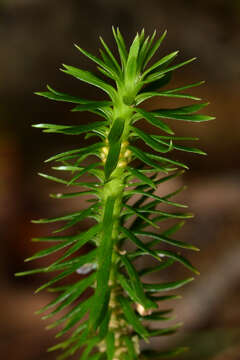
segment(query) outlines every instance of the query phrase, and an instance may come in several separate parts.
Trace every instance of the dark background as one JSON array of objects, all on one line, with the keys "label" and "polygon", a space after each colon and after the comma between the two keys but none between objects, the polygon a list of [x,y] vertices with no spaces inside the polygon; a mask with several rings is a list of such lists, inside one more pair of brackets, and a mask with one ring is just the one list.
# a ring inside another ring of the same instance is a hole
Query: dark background
[{"label": "dark background", "polygon": [[[58,191],[59,187],[38,177],[37,172],[50,170],[42,161],[59,150],[74,148],[82,139],[53,135],[43,135],[39,130],[31,128],[31,124],[42,122],[64,122],[77,119],[79,115],[69,113],[69,105],[50,102],[34,95],[34,91],[43,90],[47,83],[60,91],[92,99],[103,98],[102,94],[93,88],[68,77],[57,70],[63,63],[93,70],[95,66],[89,62],[73,47],[74,42],[97,55],[100,43],[97,36],[102,35],[106,42],[113,46],[112,25],[119,26],[128,43],[142,27],[150,34],[156,29],[160,35],[167,28],[168,35],[158,55],[163,56],[171,51],[180,50],[179,61],[196,56],[198,61],[175,73],[172,86],[206,80],[206,84],[191,92],[210,102],[207,112],[217,117],[215,121],[198,125],[184,123],[173,127],[180,136],[200,136],[199,146],[208,153],[208,157],[177,153],[176,158],[187,162],[191,168],[181,180],[190,188],[181,196],[197,215],[179,236],[195,243],[201,248],[201,253],[191,257],[201,272],[201,276],[183,291],[184,300],[174,304],[177,320],[186,322],[180,336],[161,340],[163,347],[174,343],[192,345],[192,351],[183,359],[239,359],[240,311],[240,267],[239,263],[240,251],[239,239],[240,229],[239,215],[240,183],[239,155],[240,133],[239,117],[240,39],[240,0],[171,1],[97,0],[93,1],[69,0],[1,0],[0,5],[0,125],[0,197],[1,201],[0,218],[1,249],[0,253],[1,309],[0,350],[2,358],[24,360],[48,360],[55,358],[55,354],[46,354],[45,349],[54,342],[54,332],[44,330],[45,323],[34,312],[49,300],[50,294],[44,293],[34,296],[33,291],[43,278],[14,278],[14,272],[29,268],[22,261],[37,249],[29,240],[33,236],[46,234],[48,229],[31,224],[29,220],[79,207],[75,202],[61,205],[48,198],[48,193]],[[93,118],[86,114],[80,114],[86,122]],[[174,279],[174,273],[163,276]],[[157,340],[154,346],[159,347],[161,343]],[[150,106],[159,104],[159,100]],[[43,264],[39,261],[35,266]]]}]

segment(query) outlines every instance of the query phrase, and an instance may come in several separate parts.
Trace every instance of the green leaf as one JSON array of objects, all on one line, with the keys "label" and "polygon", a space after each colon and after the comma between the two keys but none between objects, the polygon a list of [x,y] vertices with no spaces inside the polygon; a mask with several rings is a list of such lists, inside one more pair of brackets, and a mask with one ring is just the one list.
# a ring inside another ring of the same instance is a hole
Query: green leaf
[{"label": "green leaf", "polygon": [[150,82],[162,77],[162,75],[177,69],[190,63],[195,60],[197,59],[195,58],[191,58],[193,59],[190,59],[181,63],[159,71],[149,75],[146,79],[145,81],[148,82]]},{"label": "green leaf", "polygon": [[68,183],[68,181],[63,179],[52,176],[46,174],[40,173],[38,173],[38,175],[48,180],[63,184],[67,185]]},{"label": "green leaf", "polygon": [[117,276],[118,280],[120,284],[123,289],[133,302],[138,303],[139,301],[139,300],[135,292],[127,279],[120,273],[118,273]]},{"label": "green leaf", "polygon": [[77,218],[84,218],[81,216],[87,217],[85,216],[89,215],[90,211],[92,208],[93,207],[88,207],[90,208],[86,209],[72,213],[63,216],[52,218],[46,219],[32,220],[32,223],[42,224],[47,223],[52,223],[62,221],[71,220]]},{"label": "green leaf", "polygon": [[138,238],[129,230],[127,228],[120,226],[120,231],[129,239],[140,249],[142,250],[149,255],[150,255],[159,261],[163,261],[162,260],[158,254],[158,251],[153,250],[151,249]]},{"label": "green leaf", "polygon": [[130,214],[130,215],[132,214],[137,216],[144,221],[144,222],[149,224],[150,225],[151,225],[156,228],[159,228],[158,225],[156,225],[153,221],[142,214],[134,207],[130,206],[125,203],[124,205],[129,211],[127,212],[126,210],[125,215]]},{"label": "green leaf", "polygon": [[77,240],[76,244],[74,245],[64,253],[64,255],[59,258],[49,267],[54,266],[63,260],[77,251],[84,245],[89,241],[94,241],[94,239],[97,233],[99,232],[100,228],[100,224],[96,224],[98,225],[93,226],[88,230],[81,234]]},{"label": "green leaf", "polygon": [[[136,213],[139,217],[136,219],[134,221],[130,227],[131,231],[133,228],[134,230],[146,227],[148,224],[145,222],[144,224],[143,217],[141,220],[141,214],[142,213],[150,214],[151,216],[151,211],[147,211],[153,209],[154,209],[158,202],[157,200],[156,200],[141,206],[141,213],[136,211]],[[153,217],[151,220],[155,225],[160,221],[166,220],[168,217],[169,216],[165,217],[166,213],[165,215],[161,213],[162,214],[157,214],[160,216]],[[134,205],[135,209],[139,209],[141,204],[145,201],[145,197],[143,195],[139,200],[138,199]],[[190,214],[183,214],[183,218],[189,218],[194,216]],[[155,212],[156,211],[152,211],[153,215]],[[159,226],[154,226],[157,228],[159,228]]]},{"label": "green leaf", "polygon": [[[84,315],[88,312],[92,305],[93,299],[93,297],[90,297],[85,300],[79,303],[59,319],[58,319],[48,326],[47,325],[47,329],[51,329],[54,328],[62,323],[66,321],[68,321],[65,326],[57,335],[57,338],[61,336],[67,331],[71,328],[82,319]],[[80,330],[81,332],[81,326],[75,330],[74,334],[77,334]]]},{"label": "green leaf", "polygon": [[99,163],[91,163],[91,164],[87,166],[84,168],[79,172],[69,181],[68,182],[68,186],[75,183],[76,185],[77,183],[75,181],[85,174],[91,170],[97,168],[95,167],[99,166]]},{"label": "green leaf", "polygon": [[108,331],[108,334],[106,338],[106,346],[107,360],[113,360],[115,351],[115,339],[114,334],[111,330],[109,333]]},{"label": "green leaf", "polygon": [[156,116],[152,113],[151,113],[139,108],[135,108],[136,111],[146,120],[151,124],[159,128],[165,132],[172,135],[175,133],[170,129],[171,128],[167,125],[162,121],[156,118]]},{"label": "green leaf", "polygon": [[143,45],[144,49],[143,50],[142,58],[141,62],[142,68],[143,70],[146,65],[144,67],[144,63],[146,60],[146,58],[152,45],[156,35],[156,31],[155,29],[151,37],[151,38],[148,36],[145,41]]},{"label": "green leaf", "polygon": [[125,44],[123,39],[118,28],[117,27],[117,32],[116,32],[114,27],[112,27],[112,31],[116,42],[117,46],[121,61],[122,67],[123,68],[125,67],[127,59],[127,52]]},{"label": "green leaf", "polygon": [[145,213],[158,214],[163,216],[167,218],[180,219],[186,219],[194,217],[192,213],[168,213],[163,211],[157,210],[153,210],[141,209],[141,208],[137,210],[139,214],[140,213],[142,212]]},{"label": "green leaf", "polygon": [[[48,352],[53,351],[60,349],[65,349],[72,345],[72,343],[73,343],[80,338],[81,335],[73,334],[69,337],[69,338],[56,345],[53,346],[47,350]],[[79,325],[78,328],[78,334],[82,332],[83,334],[85,330],[86,332],[86,322],[84,322]],[[58,334],[55,336],[58,337]]]},{"label": "green leaf", "polygon": [[[143,68],[145,67],[154,55],[159,48],[167,33],[165,30],[161,37],[157,40],[153,46],[149,49],[148,50],[146,58],[144,62]],[[153,36],[151,40],[150,41],[150,46],[155,36],[153,33]]]},{"label": "green leaf", "polygon": [[108,107],[103,101],[103,105],[102,106],[100,102],[92,102],[92,104],[86,105],[78,105],[71,109],[72,112],[83,112],[87,111],[90,112],[95,113],[107,119],[107,117],[106,112],[112,108],[110,108],[111,102],[109,102]]},{"label": "green leaf", "polygon": [[98,336],[96,336],[87,341],[87,345],[81,356],[81,360],[87,360],[89,359],[89,355],[94,347],[95,346],[96,346],[99,341],[99,340]]},{"label": "green leaf", "polygon": [[178,115],[191,114],[197,112],[208,105],[209,105],[208,101],[207,103],[195,104],[181,107],[170,109],[164,109],[154,110],[157,111],[162,111],[164,112],[178,114]]},{"label": "green leaf", "polygon": [[49,266],[31,270],[26,271],[17,273],[14,275],[18,276],[22,276],[35,274],[40,273],[44,273],[56,271],[73,268],[73,271],[77,270],[80,267],[86,263],[90,262],[94,262],[96,257],[96,251],[94,248],[94,250],[87,254],[88,255],[83,255],[69,260],[57,265],[49,267]]},{"label": "green leaf", "polygon": [[144,67],[142,66],[145,59],[147,50],[149,43],[149,36],[147,36],[144,41],[144,38],[141,42],[140,51],[139,49],[138,63],[139,69],[141,69]]},{"label": "green leaf", "polygon": [[200,274],[198,270],[185,258],[182,256],[178,254],[173,253],[172,251],[164,250],[157,250],[157,253],[161,256],[165,256],[170,258],[176,261],[181,263],[184,266],[193,272],[198,275]]},{"label": "green leaf", "polygon": [[[71,296],[71,294],[75,292],[77,287],[82,285],[80,285],[80,284],[82,280],[73,285],[66,286],[66,290],[60,295],[55,299],[50,302],[50,303],[46,305],[36,312],[36,314],[40,314],[52,307],[53,307],[62,302],[70,296]],[[57,291],[59,289],[57,288],[53,289]]]},{"label": "green leaf", "polygon": [[196,141],[200,139],[196,137],[183,137],[169,136],[165,136],[161,135],[160,137],[159,135],[159,140],[160,138],[163,139],[171,140],[175,140],[178,141],[176,140],[186,141],[184,140],[191,141]]},{"label": "green leaf", "polygon": [[106,310],[107,312],[107,313],[99,327],[99,332],[98,332],[100,339],[100,341],[106,337],[109,331],[109,324],[112,314],[112,309],[110,308]]},{"label": "green leaf", "polygon": [[141,31],[139,38],[140,42],[140,46],[142,46],[143,43],[145,38],[145,30],[144,27]]},{"label": "green leaf", "polygon": [[[93,273],[76,284],[75,285],[73,291],[69,294],[65,298],[61,303],[55,310],[48,314],[42,317],[43,320],[50,318],[66,307],[71,304],[77,299],[78,299],[83,292],[90,286],[94,283],[96,276],[96,275],[97,274]],[[44,312],[47,309],[43,309]]]},{"label": "green leaf", "polygon": [[178,89],[177,89],[166,91],[157,92],[153,91],[147,92],[142,93],[136,96],[136,105],[138,105],[145,101],[146,100],[155,97],[164,97],[177,98],[194,100],[198,101],[201,100],[201,99],[195,96],[189,95],[190,94],[174,93],[178,90],[181,91],[181,88]]},{"label": "green leaf", "polygon": [[[60,237],[50,237],[50,241],[57,241],[62,240],[60,244],[51,247],[40,251],[36,253],[36,254],[29,258],[25,259],[26,262],[29,261],[49,255],[66,247],[74,243],[75,242],[77,242],[78,246],[81,246],[85,244],[85,243],[93,238],[99,230],[99,224],[93,226],[88,230],[82,233],[77,234],[72,236]],[[44,239],[43,237],[44,241],[49,241],[49,237],[45,238]],[[67,251],[64,256],[65,258],[69,251]],[[38,241],[40,240],[38,239],[34,239]]]},{"label": "green leaf", "polygon": [[76,234],[76,235],[69,236],[71,235],[62,236],[64,235],[60,236],[50,236],[35,238],[30,239],[34,242],[59,242],[59,241],[61,242],[69,239],[79,235],[80,234]]},{"label": "green leaf", "polygon": [[142,77],[145,78],[147,74],[151,73],[154,70],[159,67],[159,66],[164,64],[170,60],[174,59],[177,55],[178,55],[179,51],[174,51],[176,52],[173,52],[162,58],[158,61],[155,63],[143,73]]},{"label": "green leaf", "polygon": [[106,123],[105,121],[97,121],[97,122],[76,126],[66,126],[51,124],[41,124],[33,125],[33,127],[37,128],[46,129],[42,131],[44,132],[51,133],[61,133],[67,135],[79,135],[86,132],[93,131],[107,124]]},{"label": "green leaf", "polygon": [[[165,182],[170,180],[178,176],[182,175],[184,171],[182,169],[174,174],[163,177],[158,180],[155,180],[155,184],[158,185]],[[133,205],[136,207],[140,207],[143,203],[145,201],[145,197],[144,196],[140,196],[142,197]],[[138,189],[143,190],[146,192],[144,193],[148,193],[152,194],[154,190],[152,189],[150,189],[146,191],[147,186],[146,185],[142,185],[140,189],[138,186]]]},{"label": "green leaf", "polygon": [[96,144],[89,145],[89,146],[78,149],[76,149],[61,153],[53,156],[46,160],[44,161],[47,162],[48,162],[56,160],[64,160],[67,156],[75,154],[87,153],[88,154],[94,154],[103,147],[103,144],[101,143],[94,143]]},{"label": "green leaf", "polygon": [[36,259],[39,258],[50,255],[51,254],[62,249],[67,246],[68,246],[76,241],[75,238],[70,237],[70,238],[59,244],[46,249],[42,250],[38,252],[34,255],[26,259],[25,258],[25,262],[31,261]]},{"label": "green leaf", "polygon": [[139,276],[143,276],[147,274],[159,271],[169,267],[174,263],[174,260],[172,259],[167,259],[169,260],[162,261],[162,263],[158,265],[157,266],[144,268],[142,269],[138,272]]},{"label": "green leaf", "polygon": [[[76,217],[71,220],[67,221],[65,225],[53,231],[53,233],[58,233],[66,230],[67,229],[68,229],[76,225],[79,221],[83,220],[83,219],[81,216],[80,218]],[[85,216],[84,217],[85,219]]]},{"label": "green leaf", "polygon": [[157,141],[155,141],[154,137],[152,137],[147,134],[141,130],[135,127],[132,127],[132,128],[134,132],[140,139],[144,141],[145,144],[149,146],[154,150],[158,152],[162,152],[165,153],[171,151],[172,147],[173,149],[172,143],[170,144],[166,143],[167,146],[163,146]]},{"label": "green leaf", "polygon": [[181,88],[177,88],[165,91],[165,93],[169,93],[170,94],[178,92],[184,90],[189,89],[195,87],[197,87],[205,83],[205,81],[201,81],[194,83],[180,87]]},{"label": "green leaf", "polygon": [[181,187],[174,191],[164,196],[164,199],[168,199],[185,190],[186,188],[186,186],[181,186]]},{"label": "green leaf", "polygon": [[[77,324],[78,324],[78,326],[76,330],[75,330],[73,334],[73,339],[76,334],[77,339],[78,341],[79,337],[77,335],[83,328],[86,332],[87,330],[87,323],[79,323],[87,312],[88,312],[91,307],[92,303],[92,297],[80,303],[66,314],[58,320],[57,319],[54,323],[47,327],[47,329],[50,329],[55,327],[59,325],[65,321],[65,325],[60,332],[58,332],[56,336],[57,338],[64,335],[67,332],[71,329]],[[81,346],[80,343],[79,346]]]},{"label": "green leaf", "polygon": [[133,155],[144,163],[158,170],[166,173],[166,169],[163,167],[157,164],[156,162],[152,161],[148,153],[146,156],[146,153],[139,149],[135,147],[130,145],[129,147],[128,147],[131,152],[132,150]]},{"label": "green leaf", "polygon": [[134,344],[132,340],[132,339],[127,336],[124,336],[123,338],[128,350],[128,357],[129,355],[128,359],[133,360],[137,360],[137,355],[135,349]]},{"label": "green leaf", "polygon": [[100,242],[98,250],[98,262],[97,281],[97,285],[96,290],[94,296],[95,300],[93,308],[91,309],[89,322],[92,329],[96,329],[101,322],[104,311],[108,303],[109,299],[109,287],[108,282],[111,268],[112,264],[112,258],[113,244],[114,240],[112,235],[113,227],[113,213],[115,201],[115,198],[111,197],[108,197],[105,204],[104,211],[104,215],[102,225],[102,229]]},{"label": "green leaf", "polygon": [[135,292],[138,299],[138,302],[146,309],[150,309],[158,307],[155,303],[148,299],[144,292],[144,290],[142,284],[140,280],[137,272],[133,265],[128,258],[127,255],[120,255],[120,258],[124,265],[126,269],[129,276],[132,287]]},{"label": "green leaf", "polygon": [[116,59],[113,55],[111,51],[107,45],[104,41],[102,37],[100,37],[100,40],[107,54],[109,59],[111,62],[113,66],[118,72],[119,74],[121,73],[121,69]]},{"label": "green leaf", "polygon": [[146,153],[148,157],[149,157],[153,159],[158,161],[163,162],[169,163],[177,166],[180,167],[187,169],[189,169],[188,166],[175,160],[170,159],[162,156],[150,153]]},{"label": "green leaf", "polygon": [[69,193],[63,193],[65,194],[60,193],[54,194],[50,194],[50,197],[56,199],[67,199],[75,197],[87,195],[91,195],[98,196],[98,192],[96,191],[90,190],[88,191],[75,192]]},{"label": "green leaf", "polygon": [[145,339],[145,341],[148,337],[148,332],[143,325],[142,325],[137,316],[133,310],[128,300],[125,298],[119,295],[118,300],[121,306],[125,317],[127,321],[139,335],[140,337]]},{"label": "green leaf", "polygon": [[151,246],[152,246],[159,243],[159,242],[163,242],[168,244],[182,248],[188,249],[190,250],[199,251],[199,249],[193,245],[191,244],[186,243],[182,241],[179,241],[171,239],[168,237],[161,234],[157,234],[152,232],[141,231],[137,230],[133,232],[137,235],[150,237],[153,239],[155,239],[155,241],[151,242]]},{"label": "green leaf", "polygon": [[160,284],[143,284],[144,288],[147,291],[151,292],[168,291],[174,290],[179,288],[193,281],[194,279],[193,277],[183,280],[171,282],[168,282]]},{"label": "green leaf", "polygon": [[152,198],[158,201],[158,203],[162,203],[178,207],[185,208],[188,206],[181,204],[166,200],[165,199],[164,197],[160,197],[156,195],[149,193],[145,192],[141,190],[135,189],[137,190],[131,190],[127,192],[127,195],[138,194],[142,195],[143,197],[147,197]]},{"label": "green leaf", "polygon": [[154,189],[156,189],[156,185],[155,184],[152,180],[152,179],[142,173],[137,169],[130,167],[128,167],[128,169],[132,175],[139,179],[140,180],[147,185]]},{"label": "green leaf", "polygon": [[121,144],[119,140],[118,142],[114,143],[109,146],[109,150],[107,158],[104,169],[106,179],[108,179],[116,167],[118,163],[121,148]]},{"label": "green leaf", "polygon": [[40,269],[35,269],[17,273],[14,275],[19,276],[32,275],[32,274],[49,272],[62,270],[63,269],[71,269],[73,273],[74,272],[79,268],[85,264],[94,261],[96,257],[96,251],[94,248],[94,250],[87,254],[88,255],[83,255],[72,260],[72,259],[60,264],[55,265],[55,266],[39,268]]},{"label": "green leaf", "polygon": [[145,86],[143,88],[140,92],[140,93],[144,93],[153,92],[168,84],[170,81],[173,73],[169,72],[165,74],[159,79],[149,83]]},{"label": "green leaf", "polygon": [[[172,144],[172,148],[176,149],[177,150],[188,152],[194,153],[202,155],[206,155],[206,153],[200,149],[193,147],[187,147],[185,146]],[[167,145],[171,145],[167,142],[162,140],[162,136],[155,135],[151,135],[151,139],[152,138],[161,144]]]},{"label": "green leaf", "polygon": [[83,167],[81,167],[73,165],[60,165],[62,166],[58,166],[52,167],[53,170],[62,171],[66,171],[75,172],[83,169]]},{"label": "green leaf", "polygon": [[[109,119],[109,116],[112,116],[112,112],[111,107],[102,106],[98,106],[98,104],[92,104],[92,106],[88,106],[78,105],[71,109],[71,112],[82,112],[87,111],[96,114],[101,117],[102,117],[107,120]],[[99,127],[98,131],[95,131],[95,134],[100,134],[101,129]],[[86,136],[90,137],[90,133],[89,135],[88,133]],[[95,135],[93,134],[91,134],[93,136]]]},{"label": "green leaf", "polygon": [[[71,348],[64,352],[62,355],[58,356],[58,360],[62,360],[68,358],[70,356],[74,355],[77,350],[78,350],[85,342],[86,344],[87,334],[86,328],[78,339],[76,339],[77,343],[71,346]],[[52,351],[53,348],[51,348],[47,351]]]},{"label": "green leaf", "polygon": [[[198,270],[194,267],[193,266],[187,259],[180,255],[176,254],[171,251],[165,250],[154,250],[155,255],[156,259],[158,256],[161,257],[168,257],[171,259],[180,263],[187,268],[193,272],[198,275],[200,274]],[[132,253],[132,255],[137,256],[147,254],[148,256],[149,252],[150,251],[143,250],[143,251]],[[148,249],[149,248],[149,244],[147,244]]]},{"label": "green leaf", "polygon": [[117,37],[121,46],[122,50],[123,48],[123,53],[125,53],[126,54],[126,58],[127,58],[127,51],[125,41],[119,29],[119,27],[117,27]]},{"label": "green leaf", "polygon": [[[96,189],[99,185],[99,183],[95,182],[77,182],[70,185],[75,186],[79,186],[92,189],[93,191],[97,193],[97,191]],[[50,176],[46,174],[38,173],[38,175],[43,177],[49,180],[65,184],[65,185],[69,185],[69,181],[61,179],[51,176]],[[90,170],[89,173],[93,174],[93,170],[94,172],[93,168],[90,173]],[[97,171],[97,170],[98,169],[94,170]],[[100,169],[99,171],[101,171]]]},{"label": "green leaf", "polygon": [[102,80],[90,72],[88,71],[82,70],[72,66],[70,66],[63,64],[64,69],[61,69],[63,72],[73,76],[74,77],[82,81],[90,84],[99,88],[108,94],[112,100],[115,99],[116,93],[115,89],[110,85],[106,83]]},{"label": "green leaf", "polygon": [[[169,317],[164,316],[172,312],[172,309],[168,309],[168,310],[157,311],[152,313],[152,314],[144,316],[140,316],[141,320],[146,321],[164,321],[172,319]],[[154,333],[150,331],[151,336],[156,336],[152,334]],[[159,330],[162,331],[162,330],[163,329]]]},{"label": "green leaf", "polygon": [[113,144],[119,141],[123,133],[125,123],[124,119],[120,118],[116,118],[114,121],[112,126],[108,135],[108,140],[110,144]]},{"label": "green leaf", "polygon": [[111,102],[109,101],[103,101],[89,100],[80,98],[63,93],[57,91],[53,89],[48,85],[47,86],[49,92],[35,92],[36,95],[39,95],[47,98],[51,100],[67,102],[73,103],[75,104],[88,105],[92,106],[93,105],[97,107],[107,106],[111,105]]},{"label": "green leaf", "polygon": [[[99,66],[97,66],[97,69],[105,76],[115,81],[117,80],[118,76],[116,75],[112,75],[112,73],[108,71],[107,71],[101,67]],[[107,65],[108,61],[104,61]],[[106,57],[104,57],[104,54],[103,56],[105,59],[106,60]],[[111,67],[108,68],[111,69]]]},{"label": "green leaf", "polygon": [[192,115],[184,114],[180,114],[169,111],[161,110],[156,110],[155,109],[154,114],[156,117],[165,118],[176,120],[180,120],[194,122],[202,122],[211,120],[215,119],[214,117],[206,115],[196,114],[198,115],[190,114]]},{"label": "green leaf", "polygon": [[201,155],[206,155],[208,154],[200,149],[193,147],[188,147],[180,145],[173,145],[173,148],[177,150],[193,153]]},{"label": "green leaf", "polygon": [[70,269],[65,271],[61,273],[54,278],[49,281],[40,287],[34,292],[37,293],[46,288],[59,281],[60,280],[61,280],[69,275],[75,271],[76,270],[72,268]]},{"label": "green leaf", "polygon": [[185,223],[184,221],[181,221],[173,225],[163,232],[161,235],[169,237],[167,236],[169,236],[173,234],[183,227]]},{"label": "green leaf", "polygon": [[83,49],[77,45],[75,43],[75,47],[84,55],[89,58],[94,62],[100,66],[101,68],[105,69],[107,73],[108,73],[116,79],[117,78],[117,74],[111,69],[113,68],[108,67],[107,64],[102,61],[102,60],[91,54],[87,51]]},{"label": "green leaf", "polygon": [[134,81],[136,76],[137,70],[137,60],[139,51],[140,43],[139,35],[137,34],[132,43],[131,47],[130,47],[126,65],[125,70],[125,77],[128,82],[133,81]]}]

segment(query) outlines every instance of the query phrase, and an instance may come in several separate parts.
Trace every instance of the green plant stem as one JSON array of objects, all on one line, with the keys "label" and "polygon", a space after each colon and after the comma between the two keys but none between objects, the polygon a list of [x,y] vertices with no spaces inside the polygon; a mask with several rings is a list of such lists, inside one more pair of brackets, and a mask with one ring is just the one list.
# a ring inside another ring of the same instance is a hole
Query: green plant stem
[{"label": "green plant stem", "polygon": [[[115,114],[115,118],[124,118],[125,125],[120,144],[121,144],[121,150],[118,162],[116,168],[113,172],[110,179],[104,184],[103,191],[103,206],[102,211],[104,214],[104,205],[109,197],[114,198],[113,225],[112,237],[114,242],[114,247],[112,257],[112,266],[109,280],[109,284],[111,291],[109,306],[111,310],[111,315],[109,323],[109,330],[114,333],[114,347],[115,351],[113,360],[121,360],[124,353],[129,352],[123,338],[125,336],[131,336],[132,328],[127,323],[122,314],[121,307],[117,299],[118,295],[123,294],[123,289],[118,285],[117,274],[119,271],[118,254],[120,251],[119,246],[119,226],[123,204],[122,200],[126,185],[126,180],[127,172],[125,171],[129,160],[129,156],[128,141],[125,140],[129,138],[130,126],[132,115],[132,110],[130,106],[124,104],[121,98],[116,102],[118,103],[113,108],[113,114]],[[99,345],[99,352],[105,352],[107,347],[105,339]],[[138,341],[138,337],[135,337],[134,341],[136,345],[136,350],[139,346]]]}]

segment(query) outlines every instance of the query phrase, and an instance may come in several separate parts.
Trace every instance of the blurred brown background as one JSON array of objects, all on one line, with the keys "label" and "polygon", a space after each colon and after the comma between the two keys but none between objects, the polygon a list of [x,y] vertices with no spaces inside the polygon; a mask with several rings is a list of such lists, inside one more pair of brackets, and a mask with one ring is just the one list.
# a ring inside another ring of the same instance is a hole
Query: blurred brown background
[{"label": "blurred brown background", "polygon": [[[47,354],[44,350],[54,342],[54,331],[44,331],[45,324],[34,312],[48,301],[51,296],[45,292],[33,297],[33,291],[43,279],[39,277],[14,278],[14,272],[30,268],[22,261],[37,248],[28,239],[45,234],[49,229],[30,224],[30,219],[59,213],[80,205],[69,202],[60,209],[57,201],[48,199],[48,193],[58,191],[59,187],[38,177],[37,172],[50,170],[43,163],[44,159],[60,150],[74,148],[79,139],[54,135],[44,135],[38,130],[31,128],[31,124],[39,122],[59,122],[76,119],[76,115],[69,112],[69,106],[54,103],[33,95],[33,91],[42,90],[47,83],[61,91],[95,99],[104,96],[94,89],[66,76],[58,70],[61,62],[94,70],[94,66],[81,56],[72,45],[76,43],[97,55],[99,45],[98,36],[102,35],[106,42],[113,45],[111,25],[119,26],[127,40],[131,40],[137,30],[144,28],[150,34],[156,28],[159,33],[168,28],[168,35],[161,50],[163,56],[169,51],[180,50],[179,61],[196,55],[199,60],[176,73],[172,85],[181,85],[205,79],[208,83],[192,91],[211,103],[207,110],[209,114],[216,116],[217,120],[207,124],[173,124],[180,136],[200,136],[199,146],[208,153],[208,157],[176,153],[177,160],[185,159],[192,169],[182,179],[189,189],[181,196],[198,216],[185,227],[179,237],[196,243],[202,251],[191,258],[201,271],[201,277],[183,290],[184,300],[175,303],[177,320],[186,322],[180,335],[160,341],[165,346],[174,344],[192,344],[192,349],[183,359],[199,360],[210,359],[221,360],[240,359],[240,247],[239,243],[240,231],[239,210],[240,190],[239,148],[240,142],[239,105],[240,75],[240,0],[204,0],[200,1],[180,0],[165,1],[103,0],[86,1],[76,0],[0,0],[0,65],[0,117],[1,121],[0,144],[0,219],[1,247],[0,256],[1,306],[0,353],[2,358],[10,360],[49,360],[55,358],[55,354]],[[165,273],[162,279],[174,279],[174,273]],[[87,121],[91,116],[81,114]],[[156,340],[156,348],[161,344]],[[159,105],[155,100],[154,106]]]}]

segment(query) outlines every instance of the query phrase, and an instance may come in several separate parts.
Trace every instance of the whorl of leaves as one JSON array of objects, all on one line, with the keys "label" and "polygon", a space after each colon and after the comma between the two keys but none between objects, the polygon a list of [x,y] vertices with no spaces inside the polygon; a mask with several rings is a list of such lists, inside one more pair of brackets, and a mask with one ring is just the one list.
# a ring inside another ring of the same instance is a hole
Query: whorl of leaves
[{"label": "whorl of leaves", "polygon": [[[151,37],[145,36],[144,30],[136,36],[128,50],[119,29],[112,29],[118,51],[119,61],[101,37],[101,57],[97,57],[76,46],[81,53],[96,63],[100,76],[72,66],[63,65],[62,71],[76,79],[99,88],[108,95],[108,101],[89,100],[59,92],[47,85],[48,91],[36,93],[51,100],[67,102],[74,104],[72,111],[88,111],[97,115],[95,122],[79,125],[61,125],[45,123],[34,125],[45,132],[72,135],[82,135],[94,139],[92,144],[55,155],[46,161],[55,163],[54,170],[70,174],[69,179],[42,174],[43,178],[80,189],[62,194],[50,195],[58,200],[91,195],[85,209],[51,218],[33,221],[37,223],[60,223],[54,235],[35,239],[40,242],[49,242],[50,246],[32,256],[27,261],[37,259],[62,250],[60,256],[51,265],[17,274],[22,275],[53,272],[54,276],[37,290],[48,289],[57,293],[57,297],[38,312],[47,314],[42,318],[50,318],[64,310],[63,314],[48,327],[62,326],[56,338],[64,337],[62,341],[48,350],[63,350],[58,359],[65,359],[80,351],[82,360],[112,360],[157,359],[179,355],[186,348],[179,348],[165,352],[144,351],[139,355],[138,340],[175,333],[180,324],[173,326],[163,326],[157,330],[151,330],[151,321],[160,321],[164,324],[170,319],[168,310],[159,309],[159,302],[179,297],[170,292],[192,281],[192,277],[177,281],[154,283],[144,281],[144,275],[161,271],[176,263],[180,263],[194,273],[199,273],[188,260],[180,254],[181,249],[198,250],[194,245],[173,239],[174,234],[192,214],[181,210],[187,206],[171,200],[182,188],[161,197],[155,194],[158,186],[182,174],[189,167],[168,156],[173,150],[204,154],[203,150],[183,144],[197,138],[176,137],[169,124],[175,121],[202,122],[214,119],[209,116],[196,113],[208,104],[198,103],[179,107],[163,108],[147,111],[141,106],[144,101],[153,97],[194,100],[201,100],[182,91],[203,84],[201,82],[166,90],[161,90],[170,82],[173,71],[193,61],[193,59],[174,64],[178,52],[172,52],[152,64],[151,60],[158,51],[166,32],[157,40],[155,31]],[[92,225],[87,230],[72,235],[58,234],[90,218]],[[82,274],[81,279],[68,285],[56,286],[58,282],[74,273]],[[138,268],[135,262],[142,256],[152,257],[152,267]],[[157,128],[153,135],[138,128],[138,121],[143,120]],[[91,249],[88,253],[79,254],[79,250],[88,243]],[[171,223],[167,229],[161,230],[160,224],[170,219]],[[126,251],[126,246],[130,241],[132,250]],[[80,300],[87,289],[92,289]]]}]

